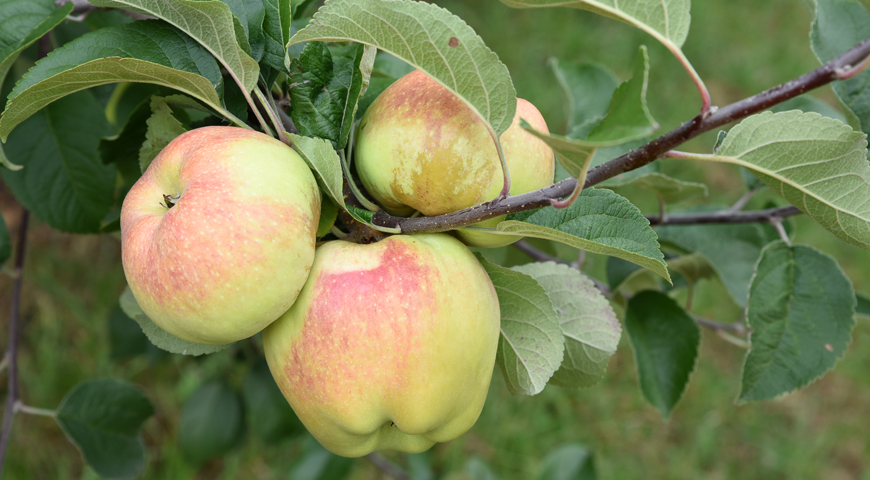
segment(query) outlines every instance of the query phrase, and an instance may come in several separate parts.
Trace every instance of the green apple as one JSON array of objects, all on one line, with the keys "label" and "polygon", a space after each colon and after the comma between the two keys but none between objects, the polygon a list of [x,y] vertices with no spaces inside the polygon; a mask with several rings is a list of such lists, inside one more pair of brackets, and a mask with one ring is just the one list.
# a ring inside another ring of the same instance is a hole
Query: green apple
[{"label": "green apple", "polygon": [[464,244],[444,233],[414,236],[392,236],[375,244],[361,245],[338,240],[319,246],[310,276],[293,308],[262,332],[266,358],[276,382],[301,421],[325,448],[341,456],[360,457],[375,450],[424,451],[435,443],[451,440],[463,434],[474,424],[482,409],[492,375],[500,331],[500,311],[495,289],[482,266]]},{"label": "green apple", "polygon": [[264,134],[235,127],[205,127],[188,132],[174,139],[153,161],[125,198],[121,214],[122,260],[129,287],[145,314],[164,330],[184,340],[204,344],[226,344],[257,334],[291,307],[306,280],[314,259],[315,235],[319,220],[321,195],[311,171],[300,157],[291,148]]},{"label": "green apple", "polygon": [[[390,213],[406,216],[418,211],[427,216],[439,215],[463,209],[494,199],[503,188],[503,175],[496,147],[483,120],[470,108],[450,91],[422,72],[416,70],[396,81],[374,101],[361,120],[355,147],[356,167],[362,183],[371,195]],[[515,195],[539,189],[552,184],[555,166],[554,154],[549,146],[520,127],[520,118],[524,119],[537,130],[548,132],[544,119],[532,103],[518,98],[516,113],[510,128],[501,135],[500,139],[511,175],[511,194]],[[461,232],[461,239],[476,246],[492,246],[511,243],[519,238],[466,231]],[[490,220],[480,226],[494,226],[501,218]]]}]

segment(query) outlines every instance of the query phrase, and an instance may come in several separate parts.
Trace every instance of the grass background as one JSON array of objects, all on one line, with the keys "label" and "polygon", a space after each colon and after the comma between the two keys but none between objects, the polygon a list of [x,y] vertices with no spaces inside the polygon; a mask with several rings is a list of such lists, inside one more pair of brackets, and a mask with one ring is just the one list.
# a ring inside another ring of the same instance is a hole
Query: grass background
[{"label": "grass background", "polygon": [[[594,450],[600,479],[670,478],[745,479],[870,479],[870,431],[865,425],[870,406],[870,325],[862,320],[855,332],[853,346],[834,371],[808,388],[777,401],[735,406],[744,351],[703,330],[702,353],[686,395],[667,423],[640,398],[631,351],[625,337],[601,385],[578,391],[549,387],[535,397],[510,397],[497,371],[485,409],[474,428],[458,440],[437,446],[424,456],[438,472],[458,478],[469,457],[484,458],[501,479],[533,479],[548,451],[566,443],[579,442]],[[227,352],[196,360],[167,356],[154,363],[144,356],[120,362],[112,361],[106,321],[124,285],[118,240],[111,236],[71,236],[54,231],[36,221],[32,226],[25,275],[24,328],[20,352],[21,389],[25,404],[53,409],[72,386],[81,381],[104,377],[125,379],[142,386],[155,404],[157,414],[144,427],[149,463],[145,479],[288,478],[303,448],[299,439],[267,446],[252,436],[232,453],[198,469],[184,462],[174,442],[181,402],[202,382],[220,375],[239,386],[245,369]],[[691,81],[673,57],[650,37],[626,25],[585,12],[567,9],[513,10],[494,0],[437,1],[468,22],[509,67],[519,95],[537,104],[553,131],[561,131],[565,121],[562,100],[546,59],[598,62],[626,79],[639,44],[649,46],[651,66],[648,94],[651,112],[665,132],[695,115],[701,105]],[[818,66],[807,40],[811,15],[801,0],[695,0],[685,53],[708,84],[715,105],[724,105],[789,80]],[[20,415],[16,420],[5,474],[8,479],[97,479],[51,418]],[[842,243],[804,217],[794,221],[793,241],[814,245],[837,258],[859,291],[870,292],[870,253]],[[668,159],[663,168],[676,177],[708,183],[713,201],[728,204],[745,191],[739,172],[728,165],[700,165]],[[700,284],[693,312],[726,321],[735,319],[738,311],[715,280]],[[385,478],[367,460],[355,461],[351,479]],[[2,211],[13,232],[18,222],[18,210],[5,191]],[[709,133],[689,143],[684,150],[709,151],[715,139]],[[0,307],[7,312],[12,280],[0,277]],[[604,259],[590,255],[585,263],[592,274],[601,275]],[[655,210],[652,197],[632,196],[644,209]],[[6,342],[8,316],[0,317],[0,341]],[[748,207],[759,208],[773,196],[764,193]],[[813,93],[835,105],[828,87]],[[577,253],[561,248],[557,252],[570,259]]]}]

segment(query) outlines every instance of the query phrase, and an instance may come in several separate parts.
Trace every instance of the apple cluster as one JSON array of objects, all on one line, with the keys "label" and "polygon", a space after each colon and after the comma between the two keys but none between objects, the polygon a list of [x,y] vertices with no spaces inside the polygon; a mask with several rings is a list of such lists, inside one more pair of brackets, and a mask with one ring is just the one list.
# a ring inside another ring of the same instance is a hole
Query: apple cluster
[{"label": "apple cluster", "polygon": [[[293,149],[262,133],[235,127],[204,127],[180,135],[158,155],[126,197],[121,214],[123,267],[130,287],[142,310],[160,327],[183,340],[204,344],[226,344],[263,332],[264,349],[274,379],[300,419],[321,444],[338,455],[357,457],[379,449],[418,452],[460,436],[474,424],[482,409],[492,375],[500,332],[500,308],[492,281],[467,246],[500,247],[518,239],[473,228],[447,233],[419,235],[393,235],[368,246],[335,239],[316,246],[322,194],[310,169]],[[484,121],[454,94],[418,70],[399,79],[374,101],[358,124],[355,163],[360,180],[372,197],[387,211],[396,215],[438,215],[462,209],[496,198],[503,185],[503,173],[496,147]],[[553,183],[554,152],[519,126],[520,117],[545,133],[547,127],[537,108],[519,98],[514,123],[499,137],[512,178],[511,194],[525,193]],[[491,219],[478,225],[491,228],[501,219]]]}]

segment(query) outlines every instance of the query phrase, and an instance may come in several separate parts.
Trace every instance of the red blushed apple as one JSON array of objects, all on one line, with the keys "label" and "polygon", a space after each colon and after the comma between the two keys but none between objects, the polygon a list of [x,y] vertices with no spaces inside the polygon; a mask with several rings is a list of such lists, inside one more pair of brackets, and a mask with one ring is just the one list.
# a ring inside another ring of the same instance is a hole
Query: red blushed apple
[{"label": "red blushed apple", "polygon": [[482,409],[492,375],[500,331],[500,311],[495,289],[481,264],[463,244],[445,233],[414,236],[393,236],[369,246],[337,241],[319,246],[309,279],[293,307],[263,332],[264,351],[274,378],[301,421],[322,445],[339,456],[358,457],[379,449],[418,452],[460,436],[474,424]]},{"label": "red blushed apple", "polygon": [[[364,187],[388,212],[399,215],[410,215],[416,210],[428,216],[440,215],[470,207],[494,199],[503,187],[503,172],[495,144],[483,120],[469,107],[449,90],[421,71],[415,71],[404,76],[388,88],[374,101],[361,120],[355,148],[356,167]],[[511,176],[510,194],[515,195],[539,189],[552,184],[555,166],[554,154],[548,145],[520,127],[520,119],[524,119],[539,131],[548,132],[547,126],[539,111],[527,100],[517,99],[516,113],[510,128],[500,135],[500,140]],[[460,232],[460,238],[469,245],[491,247],[509,244],[521,237],[489,234],[466,230]],[[492,227],[503,218],[486,221],[479,226]]]},{"label": "red blushed apple", "polygon": [[321,195],[311,171],[304,162],[291,148],[264,134],[236,127],[205,127],[188,132],[174,139],[154,160],[125,198],[121,214],[122,255],[125,274],[132,292],[145,314],[167,332],[190,342],[206,344],[226,344],[256,334],[290,308],[306,280],[314,258],[315,236],[319,218]]}]

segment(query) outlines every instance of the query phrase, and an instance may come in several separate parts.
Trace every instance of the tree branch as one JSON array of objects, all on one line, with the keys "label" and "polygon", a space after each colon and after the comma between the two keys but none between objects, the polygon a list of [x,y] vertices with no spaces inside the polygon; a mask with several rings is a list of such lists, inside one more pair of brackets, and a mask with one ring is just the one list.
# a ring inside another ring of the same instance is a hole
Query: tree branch
[{"label": "tree branch", "polygon": [[534,247],[523,240],[521,240],[516,242],[512,245],[530,257],[537,262],[554,262],[560,264],[569,265],[569,262],[564,261],[554,256],[552,256]]},{"label": "tree branch", "polygon": [[769,222],[773,219],[782,219],[791,216],[803,213],[795,206],[786,206],[754,211],[741,211],[723,210],[712,212],[699,213],[675,215],[668,215],[662,222],[659,215],[649,215],[646,217],[650,222],[651,225],[684,225],[707,224],[746,223]]},{"label": "tree branch", "polygon": [[13,421],[18,398],[17,353],[19,332],[20,314],[20,303],[22,286],[23,266],[26,250],[27,232],[29,220],[29,212],[22,207],[22,212],[17,241],[17,249],[14,262],[14,267],[16,275],[13,285],[11,302],[8,345],[6,354],[8,361],[7,395],[2,427],[0,431],[0,474],[1,476],[10,438]]},{"label": "tree branch", "polygon": [[[672,149],[703,133],[754,114],[836,80],[854,65],[863,65],[863,61],[870,55],[870,37],[839,57],[796,79],[722,108],[704,118],[700,114],[679,127],[640,147],[594,168],[588,172],[584,187],[590,187],[622,173],[639,168],[656,160]],[[373,216],[373,223],[380,226],[398,228],[405,234],[446,231],[504,215],[550,205],[551,200],[564,198],[573,191],[577,183],[576,179],[569,178],[546,188],[500,200],[488,202],[455,212],[435,217],[401,218],[380,211]]]}]

